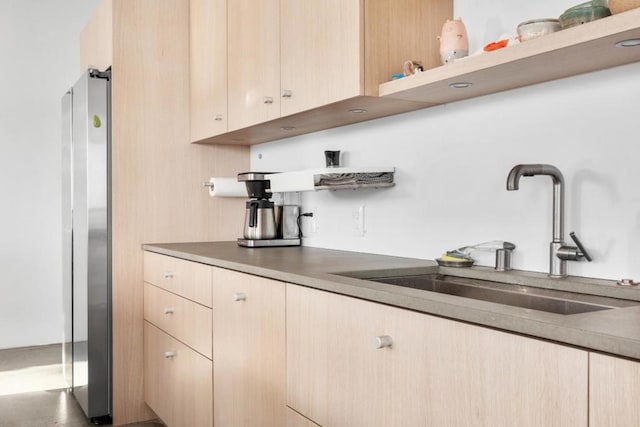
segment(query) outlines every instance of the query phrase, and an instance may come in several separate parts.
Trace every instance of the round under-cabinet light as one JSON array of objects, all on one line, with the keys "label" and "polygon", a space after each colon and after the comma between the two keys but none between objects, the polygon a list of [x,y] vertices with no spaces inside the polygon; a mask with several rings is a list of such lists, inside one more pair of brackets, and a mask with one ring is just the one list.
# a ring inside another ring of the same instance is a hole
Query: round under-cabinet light
[{"label": "round under-cabinet light", "polygon": [[292,126],[283,126],[279,128],[282,130],[287,131],[291,131],[296,129],[296,127]]},{"label": "round under-cabinet light", "polygon": [[636,47],[640,46],[640,39],[628,39],[616,43],[615,46],[618,47]]},{"label": "round under-cabinet light", "polygon": [[367,111],[366,109],[356,108],[352,109],[351,109],[348,111],[355,114],[359,114],[366,113]]},{"label": "round under-cabinet light", "polygon": [[474,84],[467,82],[456,82],[448,84],[450,85],[448,86],[452,88],[459,89],[468,88],[472,86]]}]

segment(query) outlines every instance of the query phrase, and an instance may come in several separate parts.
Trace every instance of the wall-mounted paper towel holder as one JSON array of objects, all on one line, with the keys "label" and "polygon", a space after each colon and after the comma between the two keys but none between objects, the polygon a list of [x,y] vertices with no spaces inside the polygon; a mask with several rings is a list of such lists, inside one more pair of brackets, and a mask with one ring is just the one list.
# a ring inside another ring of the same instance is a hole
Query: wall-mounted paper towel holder
[{"label": "wall-mounted paper towel holder", "polygon": [[215,197],[235,197],[248,198],[247,188],[243,182],[238,182],[236,177],[211,177],[208,182],[204,182],[203,186],[208,188],[210,196]]}]

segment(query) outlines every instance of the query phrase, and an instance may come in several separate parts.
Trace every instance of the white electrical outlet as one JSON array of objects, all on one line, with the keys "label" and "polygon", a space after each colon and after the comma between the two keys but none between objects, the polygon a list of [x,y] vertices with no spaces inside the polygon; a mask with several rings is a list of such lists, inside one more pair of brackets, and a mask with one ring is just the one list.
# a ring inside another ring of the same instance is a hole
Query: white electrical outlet
[{"label": "white electrical outlet", "polygon": [[355,207],[352,212],[353,226],[353,236],[360,237],[365,237],[365,205],[360,205],[362,206]]}]

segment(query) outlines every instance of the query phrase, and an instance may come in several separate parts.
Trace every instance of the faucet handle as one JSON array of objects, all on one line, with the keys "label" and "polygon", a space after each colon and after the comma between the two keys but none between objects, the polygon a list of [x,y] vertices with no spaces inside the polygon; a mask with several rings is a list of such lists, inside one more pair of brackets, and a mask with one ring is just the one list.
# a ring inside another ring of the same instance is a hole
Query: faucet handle
[{"label": "faucet handle", "polygon": [[591,257],[584,247],[581,242],[576,235],[575,232],[570,232],[569,234],[572,239],[575,243],[577,247],[579,250],[578,254],[579,256],[583,256],[589,262],[593,261]]}]

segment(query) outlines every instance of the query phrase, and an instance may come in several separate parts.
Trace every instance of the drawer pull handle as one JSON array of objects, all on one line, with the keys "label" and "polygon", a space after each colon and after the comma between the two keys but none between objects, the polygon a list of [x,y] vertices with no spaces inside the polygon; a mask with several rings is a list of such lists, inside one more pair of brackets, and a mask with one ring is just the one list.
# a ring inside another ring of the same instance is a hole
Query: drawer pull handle
[{"label": "drawer pull handle", "polygon": [[392,338],[389,336],[386,335],[382,336],[377,336],[375,339],[376,348],[379,349],[387,347],[391,347],[393,342]]},{"label": "drawer pull handle", "polygon": [[223,116],[220,114],[218,114],[214,116],[214,120],[217,121],[221,121],[223,120]]},{"label": "drawer pull handle", "polygon": [[282,98],[291,98],[292,96],[293,95],[291,90],[283,90],[282,94]]},{"label": "drawer pull handle", "polygon": [[234,293],[233,297],[233,301],[237,301],[235,302],[242,301],[246,301],[247,297],[245,293]]},{"label": "drawer pull handle", "polygon": [[167,314],[173,314],[175,310],[175,309],[171,307],[168,307],[164,308],[164,313]]},{"label": "drawer pull handle", "polygon": [[164,278],[170,279],[174,277],[174,273],[172,272],[165,272],[164,274]]},{"label": "drawer pull handle", "polygon": [[267,96],[263,98],[263,103],[266,104],[273,104],[273,97]]},{"label": "drawer pull handle", "polygon": [[164,357],[167,359],[171,359],[175,357],[176,356],[176,352],[174,351],[166,351],[168,352],[164,352]]}]

